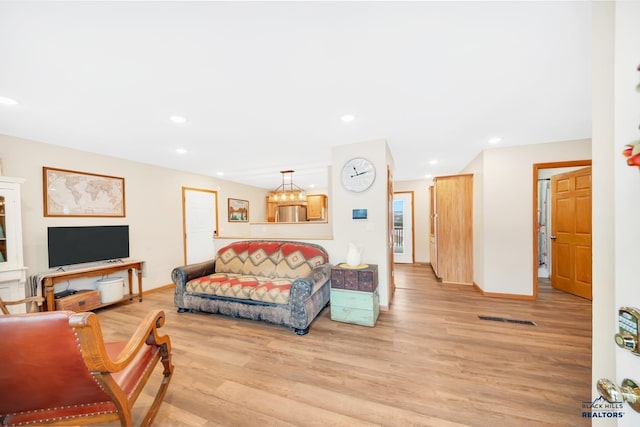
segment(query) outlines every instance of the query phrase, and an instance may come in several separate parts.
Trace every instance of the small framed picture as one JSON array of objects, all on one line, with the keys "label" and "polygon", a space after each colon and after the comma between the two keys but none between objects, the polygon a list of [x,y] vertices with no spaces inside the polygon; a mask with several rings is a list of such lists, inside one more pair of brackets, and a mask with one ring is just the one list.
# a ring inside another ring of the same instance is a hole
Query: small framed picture
[{"label": "small framed picture", "polygon": [[232,198],[228,198],[228,222],[249,222],[249,202],[246,200],[236,199]]},{"label": "small framed picture", "polygon": [[367,209],[353,209],[352,212],[352,219],[367,219],[367,213],[368,215]]}]

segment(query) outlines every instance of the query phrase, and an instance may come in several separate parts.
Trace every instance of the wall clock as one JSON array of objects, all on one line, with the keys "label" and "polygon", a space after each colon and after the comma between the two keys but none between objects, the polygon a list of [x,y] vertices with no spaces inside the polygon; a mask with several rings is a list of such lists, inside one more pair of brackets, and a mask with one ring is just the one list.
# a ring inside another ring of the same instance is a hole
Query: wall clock
[{"label": "wall clock", "polygon": [[372,185],[375,180],[375,168],[372,162],[364,158],[357,157],[349,160],[343,166],[341,174],[341,183],[346,190],[354,192],[362,192],[368,189]]}]

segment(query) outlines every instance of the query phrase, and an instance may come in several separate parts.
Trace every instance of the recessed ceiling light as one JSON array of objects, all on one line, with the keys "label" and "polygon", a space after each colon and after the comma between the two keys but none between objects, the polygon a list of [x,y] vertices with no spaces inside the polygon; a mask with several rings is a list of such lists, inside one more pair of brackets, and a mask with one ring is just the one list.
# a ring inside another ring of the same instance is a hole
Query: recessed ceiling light
[{"label": "recessed ceiling light", "polygon": [[181,154],[186,154],[187,152],[187,150],[183,148],[178,148],[174,151],[176,151],[176,153]]},{"label": "recessed ceiling light", "polygon": [[216,175],[219,176],[223,176],[224,174],[224,172],[223,171],[220,171],[216,172]]},{"label": "recessed ceiling light", "polygon": [[351,114],[346,114],[341,116],[341,120],[346,123],[351,122],[354,120],[355,120],[355,116]]},{"label": "recessed ceiling light", "polygon": [[430,165],[434,165],[438,163],[438,160],[434,160],[436,159],[429,161],[429,163]]},{"label": "recessed ceiling light", "polygon": [[187,118],[183,116],[177,115],[171,115],[169,119],[174,123],[179,124],[183,124],[187,122]]},{"label": "recessed ceiling light", "polygon": [[502,138],[498,137],[493,137],[488,140],[488,142],[491,144],[496,144],[501,142],[502,140]]},{"label": "recessed ceiling light", "polygon": [[431,174],[427,174],[423,177],[428,179],[433,177],[433,175]]},{"label": "recessed ceiling light", "polygon": [[8,97],[0,96],[0,104],[5,105],[16,105],[19,103],[16,100]]}]

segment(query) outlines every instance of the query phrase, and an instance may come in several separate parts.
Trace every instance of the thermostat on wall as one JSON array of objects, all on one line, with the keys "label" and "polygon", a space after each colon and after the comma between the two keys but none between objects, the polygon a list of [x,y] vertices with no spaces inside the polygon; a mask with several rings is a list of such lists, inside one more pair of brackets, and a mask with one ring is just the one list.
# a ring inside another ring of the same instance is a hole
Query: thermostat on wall
[{"label": "thermostat on wall", "polygon": [[367,209],[353,209],[352,212],[352,219],[367,219]]}]

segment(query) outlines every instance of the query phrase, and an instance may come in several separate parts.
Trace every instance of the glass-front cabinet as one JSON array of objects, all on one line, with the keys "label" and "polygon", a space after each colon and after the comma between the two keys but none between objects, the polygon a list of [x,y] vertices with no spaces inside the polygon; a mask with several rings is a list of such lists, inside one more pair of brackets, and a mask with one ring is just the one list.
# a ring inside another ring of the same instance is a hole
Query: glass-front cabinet
[{"label": "glass-front cabinet", "polygon": [[0,196],[0,263],[6,263],[7,255],[7,249],[5,232],[6,226],[6,222],[5,217],[6,219],[5,205],[6,201],[4,196]]},{"label": "glass-front cabinet", "polygon": [[[8,300],[17,300],[25,297],[26,271],[23,261],[22,228],[21,213],[21,186],[23,179],[0,176],[0,298]],[[9,310],[13,313],[25,312],[24,305],[9,306]]]}]

